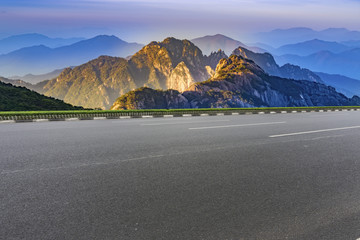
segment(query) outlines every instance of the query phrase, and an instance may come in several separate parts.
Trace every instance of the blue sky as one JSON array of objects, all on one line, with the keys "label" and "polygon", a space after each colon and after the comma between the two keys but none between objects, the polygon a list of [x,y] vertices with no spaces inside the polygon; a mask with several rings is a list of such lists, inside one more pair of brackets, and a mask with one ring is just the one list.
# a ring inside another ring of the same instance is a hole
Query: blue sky
[{"label": "blue sky", "polygon": [[125,40],[146,43],[152,40],[161,40],[168,36],[183,38],[191,38],[211,34],[222,33],[241,40],[249,40],[252,33],[271,30],[277,28],[304,27],[310,27],[318,30],[330,27],[343,27],[353,30],[360,30],[360,0],[228,0],[184,0],[180,1],[172,0],[144,0],[138,1],[118,0],[0,0],[0,37],[14,34],[34,32],[42,33],[55,37],[63,37],[80,36],[89,37],[99,34],[113,34]]}]

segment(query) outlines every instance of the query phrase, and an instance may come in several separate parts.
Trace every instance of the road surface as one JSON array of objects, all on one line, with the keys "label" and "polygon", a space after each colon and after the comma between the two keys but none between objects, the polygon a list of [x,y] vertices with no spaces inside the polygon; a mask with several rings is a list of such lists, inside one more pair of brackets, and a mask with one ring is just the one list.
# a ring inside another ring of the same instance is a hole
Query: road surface
[{"label": "road surface", "polygon": [[126,240],[159,239],[204,239],[215,240],[280,239],[309,240],[314,239],[355,240],[360,238],[360,112],[342,112],[304,113],[227,116],[108,120],[63,122],[0,124],[0,239],[122,239]]}]

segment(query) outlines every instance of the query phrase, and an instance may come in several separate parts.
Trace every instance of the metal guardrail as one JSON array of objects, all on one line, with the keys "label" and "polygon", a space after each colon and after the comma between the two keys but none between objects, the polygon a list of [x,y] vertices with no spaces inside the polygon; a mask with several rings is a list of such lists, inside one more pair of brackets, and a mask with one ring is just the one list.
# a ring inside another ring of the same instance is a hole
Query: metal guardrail
[{"label": "metal guardrail", "polygon": [[97,111],[92,112],[90,111],[79,111],[78,113],[74,111],[34,112],[0,112],[0,121],[9,121],[24,122],[45,119],[51,121],[56,121],[69,119],[90,120],[103,118],[110,119],[117,119],[122,117],[139,118],[144,116],[161,117],[172,115],[174,117],[178,117],[186,115],[196,116],[207,115],[211,116],[221,114],[225,115],[240,114],[257,114],[284,113],[307,112],[338,111],[360,110],[360,106],[339,107],[333,106],[335,107],[311,107],[289,108],[257,108],[225,109],[199,109],[163,110],[117,111],[103,111],[105,112]]}]

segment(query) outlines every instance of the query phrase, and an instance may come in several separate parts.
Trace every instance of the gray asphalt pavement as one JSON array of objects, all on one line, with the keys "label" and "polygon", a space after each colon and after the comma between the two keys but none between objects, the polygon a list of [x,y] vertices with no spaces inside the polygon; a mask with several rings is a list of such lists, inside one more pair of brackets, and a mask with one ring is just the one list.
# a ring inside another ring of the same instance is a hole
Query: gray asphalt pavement
[{"label": "gray asphalt pavement", "polygon": [[0,124],[0,239],[122,239],[126,240],[159,239],[207,239],[212,240],[283,239],[306,240],[316,239],[333,240],[355,240],[360,238],[360,112],[343,112],[305,113],[228,116],[85,121]]}]

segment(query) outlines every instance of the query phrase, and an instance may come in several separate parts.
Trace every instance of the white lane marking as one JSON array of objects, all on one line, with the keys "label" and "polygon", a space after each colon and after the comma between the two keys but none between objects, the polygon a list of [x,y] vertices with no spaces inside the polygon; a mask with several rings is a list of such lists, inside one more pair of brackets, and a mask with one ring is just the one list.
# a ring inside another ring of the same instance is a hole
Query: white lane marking
[{"label": "white lane marking", "polygon": [[50,120],[48,119],[33,119],[33,122],[47,122]]},{"label": "white lane marking", "polygon": [[154,123],[144,124],[140,124],[140,126],[153,126],[170,125],[184,124],[199,123],[203,123],[201,124],[205,123],[220,122],[228,122],[231,120],[215,120],[211,121],[195,121],[179,122],[162,123]]},{"label": "white lane marking", "polygon": [[322,132],[337,131],[342,130],[353,129],[360,128],[360,126],[353,126],[349,127],[335,128],[330,129],[326,129],[310,131],[299,132],[291,133],[281,134],[268,136],[271,138],[283,137],[288,136],[302,135],[307,134],[318,133]]},{"label": "white lane marking", "polygon": [[104,117],[94,117],[93,120],[106,120],[108,118]]},{"label": "white lane marking", "polygon": [[1,121],[0,122],[1,123],[15,123],[15,120],[3,120]]},{"label": "white lane marking", "polygon": [[287,123],[285,122],[266,122],[264,123],[256,123],[248,124],[232,125],[215,126],[204,127],[190,128],[188,129],[191,130],[198,130],[209,129],[224,128],[239,127],[254,126],[265,125],[282,124]]}]

